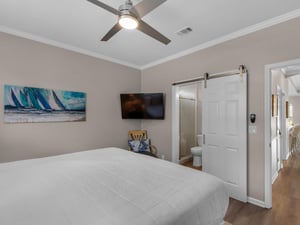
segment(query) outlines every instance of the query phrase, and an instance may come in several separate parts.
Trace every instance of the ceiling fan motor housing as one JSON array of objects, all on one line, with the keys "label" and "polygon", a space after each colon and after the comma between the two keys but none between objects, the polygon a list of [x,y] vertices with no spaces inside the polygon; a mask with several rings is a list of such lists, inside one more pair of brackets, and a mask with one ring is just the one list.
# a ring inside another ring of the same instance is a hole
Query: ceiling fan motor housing
[{"label": "ceiling fan motor housing", "polygon": [[133,6],[132,2],[130,1],[126,1],[125,4],[120,5],[119,10],[119,11],[123,12],[121,11],[129,11]]}]

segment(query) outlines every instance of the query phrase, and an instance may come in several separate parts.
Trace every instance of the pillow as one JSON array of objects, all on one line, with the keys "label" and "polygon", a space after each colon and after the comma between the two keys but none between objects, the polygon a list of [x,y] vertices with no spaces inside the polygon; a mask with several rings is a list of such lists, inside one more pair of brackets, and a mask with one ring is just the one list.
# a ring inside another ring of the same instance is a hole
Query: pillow
[{"label": "pillow", "polygon": [[133,151],[136,152],[150,152],[149,145],[149,139],[144,139],[140,140],[128,140],[128,144]]}]

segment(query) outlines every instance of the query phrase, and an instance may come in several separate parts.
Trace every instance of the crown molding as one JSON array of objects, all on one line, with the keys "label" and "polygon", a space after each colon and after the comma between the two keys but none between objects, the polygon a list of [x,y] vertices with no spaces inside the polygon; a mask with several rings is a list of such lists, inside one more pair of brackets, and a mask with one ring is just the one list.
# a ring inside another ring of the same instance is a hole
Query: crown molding
[{"label": "crown molding", "polygon": [[231,40],[241,37],[260,30],[279,24],[295,18],[300,17],[300,9],[298,9],[282,15],[262,22],[242,29],[227,35],[215,39],[199,45],[195,47],[191,48],[170,56],[161,59],[140,67],[141,70],[147,69],[166,62],[185,56],[196,52],[222,43]]},{"label": "crown molding", "polygon": [[9,28],[5,26],[0,26],[0,32],[6,33],[9,34],[20,37],[38,42],[60,48],[75,52],[89,56],[107,61],[114,63],[119,64],[136,69],[137,69],[141,70],[139,66],[134,64],[113,58],[87,50],[70,45],[60,42],[59,42],[49,39],[36,35],[34,35],[30,33],[24,32],[14,29]]}]

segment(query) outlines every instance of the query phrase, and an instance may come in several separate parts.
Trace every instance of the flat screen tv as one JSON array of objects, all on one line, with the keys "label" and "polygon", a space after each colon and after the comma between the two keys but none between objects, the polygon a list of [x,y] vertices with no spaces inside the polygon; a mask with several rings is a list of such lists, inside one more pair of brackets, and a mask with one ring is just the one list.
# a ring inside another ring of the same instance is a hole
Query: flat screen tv
[{"label": "flat screen tv", "polygon": [[162,93],[128,93],[124,94],[120,94],[121,101],[121,105],[122,119],[164,119],[164,94]]}]

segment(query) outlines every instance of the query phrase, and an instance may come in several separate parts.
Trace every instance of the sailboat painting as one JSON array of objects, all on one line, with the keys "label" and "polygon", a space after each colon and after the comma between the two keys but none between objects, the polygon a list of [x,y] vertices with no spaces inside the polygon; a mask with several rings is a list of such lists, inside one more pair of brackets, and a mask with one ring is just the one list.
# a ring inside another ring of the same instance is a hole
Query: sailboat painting
[{"label": "sailboat painting", "polygon": [[48,89],[31,87],[27,87],[11,85],[4,85],[4,123],[16,123],[39,122],[61,122],[84,121],[86,120],[86,94],[82,92],[78,92]]}]

